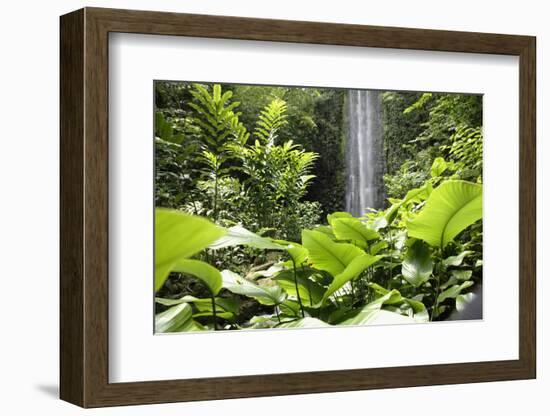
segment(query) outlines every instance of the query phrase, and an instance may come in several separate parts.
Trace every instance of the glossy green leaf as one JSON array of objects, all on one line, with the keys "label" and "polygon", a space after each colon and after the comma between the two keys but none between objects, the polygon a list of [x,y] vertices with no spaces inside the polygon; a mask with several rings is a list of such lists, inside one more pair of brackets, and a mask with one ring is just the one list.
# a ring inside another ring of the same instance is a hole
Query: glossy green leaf
[{"label": "glossy green leaf", "polygon": [[469,280],[472,276],[472,270],[452,270],[451,273],[456,279],[460,281],[464,281]]},{"label": "glossy green leaf", "polygon": [[408,222],[407,227],[409,236],[423,240],[434,247],[443,248],[457,236],[463,230],[482,218],[482,186],[478,184],[456,180],[450,180],[443,183],[432,192],[425,205],[418,215],[412,220]]},{"label": "glossy green leaf", "polygon": [[446,258],[442,261],[443,265],[447,267],[452,266],[460,266],[462,263],[465,257],[475,252],[466,250],[455,256],[451,256]]},{"label": "glossy green leaf", "polygon": [[334,219],[345,218],[354,218],[350,213],[346,212],[334,212],[332,213],[327,215],[327,221],[330,225]]},{"label": "glossy green leaf", "polygon": [[323,297],[323,302],[327,300],[331,295],[351,280],[355,278],[365,270],[377,262],[382,257],[366,254],[361,254],[352,260],[341,273],[337,274],[327,289]]},{"label": "glossy green leaf", "polygon": [[257,300],[261,304],[270,306],[281,304],[286,298],[286,294],[279,285],[272,286],[260,285],[250,281],[229,270],[222,270],[223,282],[223,287],[233,293],[253,298]]},{"label": "glossy green leaf", "polygon": [[363,248],[366,248],[368,241],[376,239],[380,237],[377,232],[369,228],[358,219],[356,218],[336,218],[331,221],[332,230],[337,239],[342,240],[348,240],[357,245]]},{"label": "glossy green leaf", "polygon": [[385,310],[382,309],[382,306],[387,303],[397,302],[398,300],[402,298],[398,291],[392,290],[374,301],[361,308],[349,312],[339,324],[340,325],[367,325],[390,324],[415,323],[416,322],[413,318]]},{"label": "glossy green leaf", "polygon": [[182,303],[172,307],[163,312],[155,315],[155,332],[160,333],[177,332],[181,332],[199,329],[192,319],[192,309],[190,305],[186,303]]},{"label": "glossy green leaf", "polygon": [[156,209],[155,214],[155,290],[157,291],[161,288],[173,267],[178,261],[183,260],[196,254],[204,249],[210,244],[225,234],[225,230],[215,225],[208,220],[201,217],[185,214],[178,211],[162,209]]},{"label": "glossy green leaf", "polygon": [[409,247],[408,247],[402,263],[402,274],[405,280],[413,286],[418,287],[422,285],[428,281],[433,271],[433,262],[431,256],[430,248],[421,240],[417,240]]},{"label": "glossy green leaf", "polygon": [[326,271],[335,276],[343,272],[353,259],[365,252],[352,244],[342,243],[336,243],[324,234],[317,231],[309,230],[302,231],[302,243],[309,253],[309,260],[317,269]]},{"label": "glossy green leaf", "polygon": [[[302,302],[305,306],[314,307],[314,308],[319,307],[326,289],[319,284],[309,279],[309,276],[317,272],[315,270],[307,268],[306,269],[298,268],[296,274],[298,290]],[[294,278],[294,274],[293,270],[285,270],[275,275],[274,280],[291,296],[297,297],[296,284]]]},{"label": "glossy green leaf", "polygon": [[459,285],[454,285],[445,290],[439,294],[438,299],[438,303],[440,303],[447,299],[452,298],[456,298],[461,292],[463,290],[472,286],[475,283],[472,281],[466,281]]},{"label": "glossy green leaf", "polygon": [[[212,298],[197,298],[193,296],[187,295],[177,299],[155,298],[155,302],[156,302],[165,306],[172,306],[184,303],[191,303],[196,306],[199,311],[212,311]],[[240,303],[239,299],[233,298],[226,298],[216,297],[215,300],[216,305],[228,312],[230,312],[236,315],[239,313],[239,309]]]},{"label": "glossy green leaf", "polygon": [[284,250],[286,245],[279,244],[268,238],[262,237],[250,231],[239,225],[236,226],[230,227],[225,235],[213,243],[208,247],[214,250],[228,247],[239,246],[246,246],[260,249],[277,250]]},{"label": "glossy green leaf", "polygon": [[202,261],[186,259],[187,260],[182,260],[175,263],[171,271],[193,275],[203,282],[214,296],[217,295],[222,287],[222,277],[220,272],[214,267]]}]

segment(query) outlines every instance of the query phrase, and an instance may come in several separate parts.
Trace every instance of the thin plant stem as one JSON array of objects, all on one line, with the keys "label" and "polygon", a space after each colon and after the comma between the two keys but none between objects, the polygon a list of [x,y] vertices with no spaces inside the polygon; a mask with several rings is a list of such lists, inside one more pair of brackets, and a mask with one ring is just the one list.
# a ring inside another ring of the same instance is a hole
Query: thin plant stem
[{"label": "thin plant stem", "polygon": [[292,257],[293,270],[294,276],[294,280],[297,297],[297,299],[299,303],[302,315],[302,317],[305,317],[305,314],[299,290],[297,279],[297,275],[296,264],[293,258]]},{"label": "thin plant stem", "polygon": [[213,324],[215,332],[217,329],[218,331],[217,324],[217,313],[216,308],[215,297],[212,293],[211,295],[211,297],[213,316]]}]

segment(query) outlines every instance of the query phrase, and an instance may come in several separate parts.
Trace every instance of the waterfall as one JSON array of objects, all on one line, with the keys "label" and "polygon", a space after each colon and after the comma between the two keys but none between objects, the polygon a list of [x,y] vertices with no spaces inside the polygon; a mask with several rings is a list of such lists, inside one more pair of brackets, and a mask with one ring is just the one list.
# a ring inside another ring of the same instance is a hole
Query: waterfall
[{"label": "waterfall", "polygon": [[349,124],[345,158],[346,162],[347,183],[346,196],[346,211],[355,216],[362,216],[368,208],[382,208],[385,200],[383,183],[384,165],[384,154],[382,134],[382,115],[381,92],[366,90],[349,90],[348,99],[348,116]]}]

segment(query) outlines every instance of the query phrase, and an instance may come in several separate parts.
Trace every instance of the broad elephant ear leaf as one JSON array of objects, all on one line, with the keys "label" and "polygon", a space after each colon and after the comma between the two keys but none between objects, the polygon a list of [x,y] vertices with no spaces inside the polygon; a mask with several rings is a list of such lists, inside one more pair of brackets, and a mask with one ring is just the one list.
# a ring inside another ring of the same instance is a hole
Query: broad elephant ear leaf
[{"label": "broad elephant ear leaf", "polygon": [[304,230],[302,233],[302,243],[309,253],[309,260],[317,269],[326,271],[335,276],[343,272],[347,266],[351,263],[353,259],[363,254],[365,252],[352,244],[342,243],[336,243],[324,234],[320,232],[311,230]]},{"label": "broad elephant ear leaf", "polygon": [[337,274],[327,289],[321,301],[324,302],[335,292],[351,280],[355,278],[366,269],[377,262],[381,257],[368,254],[361,254],[352,260],[341,273]]},{"label": "broad elephant ear leaf", "polygon": [[432,274],[434,265],[431,257],[430,248],[421,240],[416,240],[407,250],[402,263],[402,274],[405,280],[413,286],[418,287],[427,282]]},{"label": "broad elephant ear leaf", "polygon": [[422,240],[434,247],[443,248],[450,242],[462,231],[477,221],[482,218],[482,185],[458,180],[450,180],[443,183],[431,193],[424,207],[416,217],[407,223],[408,235]]},{"label": "broad elephant ear leaf", "polygon": [[226,231],[222,228],[217,226],[205,218],[190,215],[174,210],[160,209],[156,209],[155,214],[155,290],[157,291],[161,288],[173,267],[178,261],[183,260],[196,254],[204,249],[210,244],[224,235]]},{"label": "broad elephant ear leaf", "polygon": [[369,228],[358,219],[353,217],[351,218],[335,218],[331,220],[331,224],[334,234],[338,240],[348,240],[362,248],[366,248],[368,241],[379,238],[379,234],[374,230]]}]

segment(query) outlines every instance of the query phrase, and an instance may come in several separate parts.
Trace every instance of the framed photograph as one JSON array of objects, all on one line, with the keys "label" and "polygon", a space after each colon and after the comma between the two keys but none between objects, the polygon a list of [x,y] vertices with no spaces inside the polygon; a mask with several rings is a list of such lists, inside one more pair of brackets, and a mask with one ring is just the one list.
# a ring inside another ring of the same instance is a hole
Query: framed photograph
[{"label": "framed photograph", "polygon": [[61,352],[61,399],[85,407],[93,407],[524,379],[536,378],[536,316],[535,37],[91,8],[84,8],[61,17]]}]

